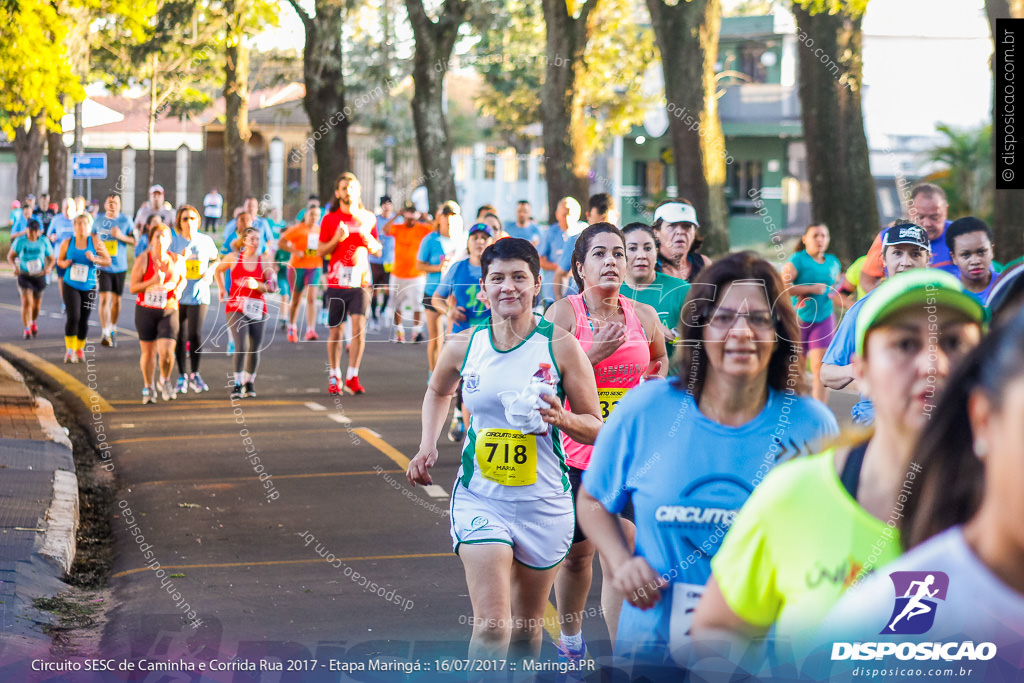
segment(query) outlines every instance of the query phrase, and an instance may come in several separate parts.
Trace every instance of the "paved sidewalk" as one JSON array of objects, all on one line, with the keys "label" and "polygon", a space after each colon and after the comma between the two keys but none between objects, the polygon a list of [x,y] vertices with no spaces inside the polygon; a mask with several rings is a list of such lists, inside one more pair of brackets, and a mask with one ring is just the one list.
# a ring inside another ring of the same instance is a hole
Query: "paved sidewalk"
[{"label": "paved sidewalk", "polygon": [[4,359],[0,358],[0,661],[14,661],[21,655],[45,652],[50,649],[50,639],[41,628],[49,622],[48,615],[33,608],[33,599],[55,595],[66,587],[60,579],[69,571],[75,555],[75,536],[78,525],[78,491],[71,442],[56,420],[50,402],[31,394],[19,372]]}]

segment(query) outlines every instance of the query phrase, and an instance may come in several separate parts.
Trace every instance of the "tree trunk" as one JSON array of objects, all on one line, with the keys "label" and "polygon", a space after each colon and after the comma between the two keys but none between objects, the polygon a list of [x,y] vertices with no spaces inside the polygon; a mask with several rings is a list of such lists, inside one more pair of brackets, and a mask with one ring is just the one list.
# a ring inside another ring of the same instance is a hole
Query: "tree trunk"
[{"label": "tree trunk", "polygon": [[250,187],[250,172],[247,146],[251,135],[248,123],[248,96],[249,52],[244,42],[243,14],[247,6],[244,0],[229,0],[224,7],[228,15],[225,81],[224,91],[225,103],[225,134],[224,139],[226,174],[225,206],[231,210],[241,205]]},{"label": "tree trunk", "polygon": [[63,201],[68,195],[67,179],[68,165],[68,149],[64,143],[62,131],[47,131],[48,156],[49,168],[48,167],[50,201],[56,203],[60,206]]},{"label": "tree trunk", "polygon": [[806,36],[798,65],[800,99],[814,222],[826,223],[831,231],[833,249],[842,260],[848,263],[864,252],[879,230],[875,188],[869,164],[868,146],[864,130],[861,99],[862,89],[861,17],[847,14],[809,13],[794,1],[793,10],[799,31]]},{"label": "tree trunk", "polygon": [[42,160],[44,137],[44,120],[41,115],[31,119],[28,130],[23,126],[18,126],[15,130],[15,136],[12,142],[16,158],[17,172],[17,198],[23,201],[27,194],[38,194],[37,184]]},{"label": "tree trunk", "polygon": [[[1020,219],[1024,214],[1024,190],[1006,190],[994,189],[993,224],[994,240],[999,258],[1004,262],[1017,258],[1024,250],[1024,232],[1021,228]],[[998,42],[996,35],[996,19],[1005,18],[1024,18],[1024,0],[986,0],[985,4],[993,40]],[[993,104],[993,166],[998,155],[999,144],[997,119],[998,100]],[[996,62],[993,56],[991,63],[994,82],[996,77]],[[994,92],[995,97],[1000,94]]]},{"label": "tree trunk", "polygon": [[156,87],[159,66],[158,57],[155,53],[152,58],[152,70],[150,80],[150,93],[147,123],[147,192],[146,197],[149,198],[148,189],[154,184],[155,178],[155,153],[153,145],[153,139],[155,131],[155,124],[157,113]]},{"label": "tree trunk", "polygon": [[340,173],[352,170],[348,141],[348,131],[352,113],[345,105],[345,83],[342,70],[343,56],[341,39],[344,19],[344,4],[335,0],[316,0],[315,18],[310,18],[297,4],[293,3],[305,26],[306,40],[303,58],[305,91],[304,104],[312,131],[313,150],[316,156],[318,193],[323,204],[333,201],[335,182]]},{"label": "tree trunk", "polygon": [[554,217],[557,205],[561,198],[568,196],[574,197],[586,206],[589,193],[590,152],[584,141],[584,103],[580,101],[576,85],[583,68],[583,58],[591,28],[588,22],[597,0],[589,0],[582,5],[576,18],[569,14],[566,0],[542,0],[546,29],[546,54],[545,77],[540,105],[545,155],[545,171],[548,190],[549,216]]},{"label": "tree trunk", "polygon": [[444,80],[458,31],[468,12],[468,0],[446,0],[436,21],[429,20],[421,0],[405,0],[415,39],[415,50],[412,74],[415,86],[411,104],[418,151],[430,205],[434,207],[445,201],[457,199],[451,160],[453,151],[444,108]]},{"label": "tree trunk", "polygon": [[714,65],[718,52],[718,37],[721,20],[721,0],[694,0],[669,6],[662,0],[646,0],[661,55],[677,189],[676,196],[693,201],[705,239],[705,251],[711,254],[725,254],[729,246],[728,217],[724,193],[727,151],[718,112]]}]

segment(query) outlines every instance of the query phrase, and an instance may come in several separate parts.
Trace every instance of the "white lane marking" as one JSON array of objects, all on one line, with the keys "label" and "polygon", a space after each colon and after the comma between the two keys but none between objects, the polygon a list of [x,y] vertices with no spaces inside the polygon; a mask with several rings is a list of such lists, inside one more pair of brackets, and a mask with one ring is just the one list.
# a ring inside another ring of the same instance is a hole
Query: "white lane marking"
[{"label": "white lane marking", "polygon": [[351,419],[346,416],[334,413],[328,416],[330,419],[340,424],[347,425],[351,424]]},{"label": "white lane marking", "polygon": [[431,484],[423,487],[428,496],[434,498],[448,498],[449,494],[439,485]]},{"label": "white lane marking", "polygon": [[319,412],[325,411],[328,409],[322,405],[318,403],[312,402],[305,402],[304,405],[311,410]]}]

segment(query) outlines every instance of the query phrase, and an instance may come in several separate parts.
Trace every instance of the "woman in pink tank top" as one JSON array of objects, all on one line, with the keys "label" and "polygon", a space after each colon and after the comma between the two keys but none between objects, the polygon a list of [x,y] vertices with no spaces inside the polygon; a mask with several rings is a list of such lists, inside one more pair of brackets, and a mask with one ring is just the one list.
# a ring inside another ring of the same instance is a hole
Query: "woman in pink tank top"
[{"label": "woman in pink tank top", "polygon": [[[596,223],[583,231],[577,240],[572,257],[572,273],[581,294],[568,296],[550,307],[545,316],[577,338],[594,368],[603,420],[607,420],[627,391],[649,376],[665,376],[668,364],[657,312],[649,305],[631,301],[619,293],[626,272],[625,239],[621,231],[611,223]],[[561,657],[573,660],[583,656],[585,649],[581,632],[582,613],[591,584],[595,547],[583,534],[577,525],[572,546],[556,577],[555,590],[562,632],[558,648]],[[581,475],[589,463],[592,447],[563,437],[563,446],[574,498],[579,490]],[[602,606],[609,633],[614,641],[623,596],[614,591],[608,579],[602,584]],[[631,521],[622,520],[623,532],[632,543],[634,528]]]}]

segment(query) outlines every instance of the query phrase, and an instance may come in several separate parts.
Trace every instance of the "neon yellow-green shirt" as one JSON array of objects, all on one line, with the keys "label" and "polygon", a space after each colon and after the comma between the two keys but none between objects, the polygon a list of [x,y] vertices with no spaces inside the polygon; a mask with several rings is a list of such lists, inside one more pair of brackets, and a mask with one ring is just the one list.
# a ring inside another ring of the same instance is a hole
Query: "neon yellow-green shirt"
[{"label": "neon yellow-green shirt", "polygon": [[775,623],[777,636],[790,637],[817,626],[860,573],[876,569],[900,556],[899,532],[894,528],[899,518],[894,516],[889,527],[862,508],[847,492],[835,470],[833,450],[794,460],[773,469],[742,507],[712,563],[712,571],[730,608],[748,623],[766,628]]}]

